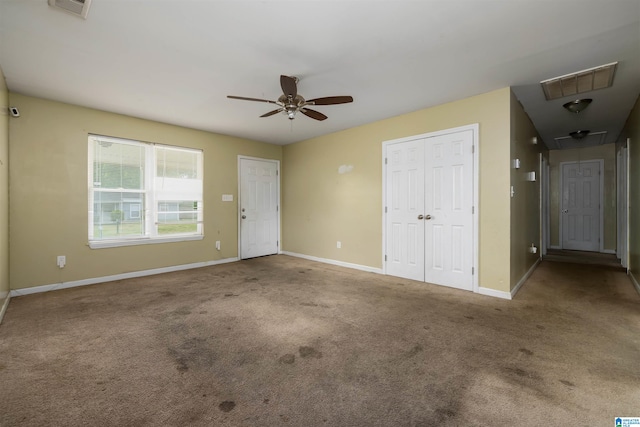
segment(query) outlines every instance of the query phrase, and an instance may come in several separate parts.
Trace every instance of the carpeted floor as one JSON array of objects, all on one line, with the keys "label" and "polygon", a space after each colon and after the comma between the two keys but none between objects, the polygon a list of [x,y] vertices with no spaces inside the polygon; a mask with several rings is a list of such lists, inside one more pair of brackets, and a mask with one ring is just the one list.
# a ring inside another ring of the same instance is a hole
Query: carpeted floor
[{"label": "carpeted floor", "polygon": [[625,274],[618,269],[543,261],[512,302],[452,289],[327,265],[285,256],[273,256],[205,268],[13,298],[0,328],[0,426],[493,426],[497,425],[544,426],[578,425],[610,426],[615,416],[640,416],[640,297]]}]

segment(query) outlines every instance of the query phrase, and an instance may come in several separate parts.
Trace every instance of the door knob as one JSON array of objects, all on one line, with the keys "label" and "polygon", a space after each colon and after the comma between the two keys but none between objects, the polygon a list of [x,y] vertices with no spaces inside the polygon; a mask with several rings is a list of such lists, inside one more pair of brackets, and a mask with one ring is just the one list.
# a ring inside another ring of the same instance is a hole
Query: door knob
[{"label": "door knob", "polygon": [[428,220],[432,219],[432,216],[431,215],[427,215],[426,214],[425,219]]},{"label": "door knob", "polygon": [[568,209],[565,209],[561,211],[564,213],[568,213]]},{"label": "door knob", "polygon": [[242,219],[246,219],[246,215],[242,215],[241,217]]},{"label": "door knob", "polygon": [[422,215],[418,215],[417,219],[420,220],[424,219],[424,216]]}]

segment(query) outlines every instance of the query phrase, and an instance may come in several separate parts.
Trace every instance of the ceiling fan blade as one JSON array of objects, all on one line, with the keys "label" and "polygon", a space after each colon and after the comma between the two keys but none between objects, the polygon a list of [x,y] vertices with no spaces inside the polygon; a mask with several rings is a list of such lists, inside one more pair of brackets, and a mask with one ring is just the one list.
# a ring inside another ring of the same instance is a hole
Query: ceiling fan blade
[{"label": "ceiling fan blade", "polygon": [[329,118],[325,115],[317,111],[306,108],[303,108],[299,110],[305,115],[313,119],[321,121],[326,119]]},{"label": "ceiling fan blade", "polygon": [[306,100],[307,104],[318,105],[328,105],[341,104],[353,102],[353,98],[350,96],[333,96],[327,97],[318,98],[310,100]]},{"label": "ceiling fan blade", "polygon": [[277,102],[275,101],[263,99],[254,98],[235,96],[227,96],[227,98],[234,99],[251,101],[264,102],[268,103],[277,104]]},{"label": "ceiling fan blade", "polygon": [[279,109],[274,110],[264,114],[259,117],[268,117],[276,114],[285,110],[283,108],[279,108]]},{"label": "ceiling fan blade", "polygon": [[281,75],[280,79],[281,87],[283,91],[284,95],[293,99],[297,96],[297,88],[296,79],[292,77]]}]

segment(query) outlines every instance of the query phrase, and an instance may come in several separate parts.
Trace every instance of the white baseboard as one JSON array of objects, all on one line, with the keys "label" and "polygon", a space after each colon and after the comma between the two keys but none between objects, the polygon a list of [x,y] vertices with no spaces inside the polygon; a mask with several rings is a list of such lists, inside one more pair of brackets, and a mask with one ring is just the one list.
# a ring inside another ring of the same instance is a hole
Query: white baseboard
[{"label": "white baseboard", "polygon": [[638,292],[639,294],[640,292],[640,284],[637,278],[629,271],[628,270],[628,274],[634,286]]},{"label": "white baseboard", "polygon": [[0,323],[2,322],[4,315],[8,307],[11,296],[8,292],[5,298],[2,307],[1,309],[0,307]]},{"label": "white baseboard", "polygon": [[106,276],[52,284],[26,288],[10,290],[10,296],[20,296],[51,291],[56,290],[107,282],[126,279],[146,276],[184,270],[199,268],[238,261],[240,259],[236,257],[219,260],[180,265],[160,268],[119,274]]},{"label": "white baseboard", "polygon": [[382,269],[378,268],[345,262],[329,259],[296,253],[286,251],[282,251],[281,254],[305,259],[318,262],[339,266],[358,270],[372,273],[383,274]]},{"label": "white baseboard", "polygon": [[550,245],[549,244],[548,249],[559,250],[563,249],[562,248],[561,246],[556,246]]},{"label": "white baseboard", "polygon": [[511,290],[511,298],[513,298],[527,280],[538,266],[541,261],[541,258],[538,258],[536,261],[525,274],[518,282],[515,287]]},{"label": "white baseboard", "polygon": [[504,299],[511,300],[513,295],[509,292],[496,290],[491,288],[479,287],[477,293],[482,295]]},{"label": "white baseboard", "polygon": [[617,254],[616,250],[610,249],[605,249],[600,253],[611,254],[617,255]]}]

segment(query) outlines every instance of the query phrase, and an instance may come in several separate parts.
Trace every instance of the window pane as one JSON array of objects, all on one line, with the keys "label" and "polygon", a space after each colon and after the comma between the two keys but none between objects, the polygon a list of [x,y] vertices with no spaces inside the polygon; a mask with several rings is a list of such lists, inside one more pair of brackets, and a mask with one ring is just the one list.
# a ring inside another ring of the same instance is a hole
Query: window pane
[{"label": "window pane", "polygon": [[94,159],[93,172],[94,179],[93,186],[97,188],[124,189],[144,189],[144,171],[145,153],[144,146],[139,144],[123,143],[114,142],[109,140],[94,139]]},{"label": "window pane", "polygon": [[144,193],[100,191],[94,189],[93,232],[93,236],[94,240],[138,237],[144,236],[144,223],[143,219],[144,205]]},{"label": "window pane", "polygon": [[187,179],[200,179],[198,171],[199,167],[199,157],[202,153],[198,151],[159,146],[156,146],[156,177]]},{"label": "window pane", "polygon": [[202,216],[201,203],[197,201],[165,201],[158,201],[158,214],[157,227],[159,235],[181,234],[188,233],[192,234],[200,232],[201,226],[200,224]]}]

